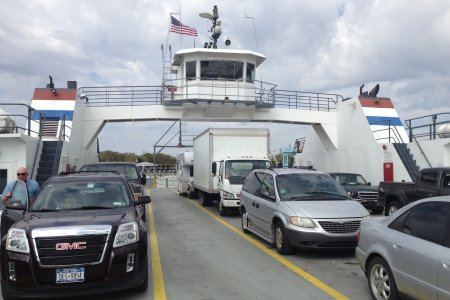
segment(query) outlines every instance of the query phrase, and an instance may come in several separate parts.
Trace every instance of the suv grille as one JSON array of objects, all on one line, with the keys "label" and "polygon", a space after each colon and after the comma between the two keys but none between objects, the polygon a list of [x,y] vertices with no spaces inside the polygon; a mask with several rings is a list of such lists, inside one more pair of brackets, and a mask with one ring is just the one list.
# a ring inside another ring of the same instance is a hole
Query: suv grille
[{"label": "suv grille", "polygon": [[[85,235],[66,237],[50,237],[52,238],[40,237],[35,239],[35,244],[38,258],[42,266],[66,265],[89,264],[102,262],[101,261],[105,248],[108,235],[104,234],[105,235]],[[78,243],[82,246],[77,249]]]},{"label": "suv grille", "polygon": [[341,221],[335,220],[337,221],[317,221],[320,225],[326,232],[334,234],[343,234],[354,233],[358,231],[360,226],[360,220],[349,220],[351,221],[339,220]]},{"label": "suv grille", "polygon": [[359,191],[358,193],[361,200],[371,201],[376,200],[377,200],[378,196],[378,192],[371,192],[363,191]]}]

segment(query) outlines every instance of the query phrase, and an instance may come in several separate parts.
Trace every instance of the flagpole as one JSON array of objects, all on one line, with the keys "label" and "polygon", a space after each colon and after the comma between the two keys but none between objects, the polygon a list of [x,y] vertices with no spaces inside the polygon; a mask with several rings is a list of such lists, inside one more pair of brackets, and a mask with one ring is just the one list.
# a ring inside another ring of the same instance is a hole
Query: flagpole
[{"label": "flagpole", "polygon": [[179,13],[180,21],[179,19],[180,23],[180,32],[179,36],[180,40],[180,45],[179,50],[183,49],[182,48],[182,41],[181,26],[182,22],[181,13],[181,4],[179,4]]}]

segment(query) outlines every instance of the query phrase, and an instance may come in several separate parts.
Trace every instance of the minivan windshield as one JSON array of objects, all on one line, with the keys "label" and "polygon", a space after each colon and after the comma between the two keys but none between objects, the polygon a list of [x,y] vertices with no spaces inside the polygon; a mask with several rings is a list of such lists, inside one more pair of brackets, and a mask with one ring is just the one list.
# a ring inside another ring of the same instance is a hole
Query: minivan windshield
[{"label": "minivan windshield", "polygon": [[43,211],[49,211],[89,209],[108,209],[129,206],[133,201],[124,182],[111,180],[109,181],[104,180],[100,181],[92,180],[75,180],[77,181],[52,182],[43,186],[41,191],[31,204],[30,211],[34,212]]},{"label": "minivan windshield", "polygon": [[289,174],[285,174],[276,176],[277,191],[282,201],[301,201],[305,200],[309,201],[314,200],[348,200],[349,196],[346,192],[334,179],[327,175],[323,174],[308,174],[293,173]]}]

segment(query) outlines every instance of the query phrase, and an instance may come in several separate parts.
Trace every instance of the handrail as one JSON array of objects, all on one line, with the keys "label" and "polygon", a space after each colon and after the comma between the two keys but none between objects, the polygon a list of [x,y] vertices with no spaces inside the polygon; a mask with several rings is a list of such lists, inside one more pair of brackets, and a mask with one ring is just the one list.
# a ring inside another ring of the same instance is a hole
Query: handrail
[{"label": "handrail", "polygon": [[[437,131],[436,128],[438,125],[445,124],[450,122],[450,112],[443,112],[445,113],[432,114],[405,120],[407,131],[408,129],[409,141],[412,143],[413,137],[417,138],[428,137],[429,140],[436,139],[436,135]],[[428,127],[428,132],[421,132],[421,129],[427,129]],[[442,121],[438,121],[439,118]],[[417,125],[412,124],[416,123]]]},{"label": "handrail", "polygon": [[180,79],[170,79],[163,82],[161,86],[115,86],[93,87],[83,87],[78,89],[80,99],[85,101],[86,106],[109,106],[169,105],[182,105],[189,102],[195,103],[217,101],[235,103],[244,103],[248,105],[259,105],[273,107],[304,110],[327,111],[336,110],[336,106],[339,101],[343,101],[342,95],[337,94],[289,90],[277,89],[277,85],[258,80],[250,82],[241,80],[227,79],[222,80],[202,78],[182,78]]},{"label": "handrail", "polygon": [[60,127],[59,134],[57,138],[57,144],[56,151],[56,155],[59,156],[59,159],[56,159],[56,156],[53,163],[52,172],[52,176],[56,175],[58,171],[59,167],[60,159],[60,155],[62,148],[63,141],[65,141],[65,114],[63,114]]}]

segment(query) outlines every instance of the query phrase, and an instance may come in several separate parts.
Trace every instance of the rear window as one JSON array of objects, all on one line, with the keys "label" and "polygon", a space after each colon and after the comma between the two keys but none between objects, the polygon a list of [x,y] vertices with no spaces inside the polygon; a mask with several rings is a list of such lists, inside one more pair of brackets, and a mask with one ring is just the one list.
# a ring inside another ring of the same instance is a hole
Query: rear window
[{"label": "rear window", "polygon": [[98,164],[94,165],[88,165],[84,166],[79,170],[82,171],[91,171],[96,172],[109,171],[113,171],[118,173],[122,175],[128,180],[139,180],[140,178],[138,172],[134,166],[132,165],[107,164]]},{"label": "rear window", "polygon": [[129,192],[125,183],[121,181],[103,181],[82,180],[78,181],[53,182],[43,186],[42,190],[34,200],[29,211],[50,211],[80,209],[104,209],[130,206],[133,202]]}]

